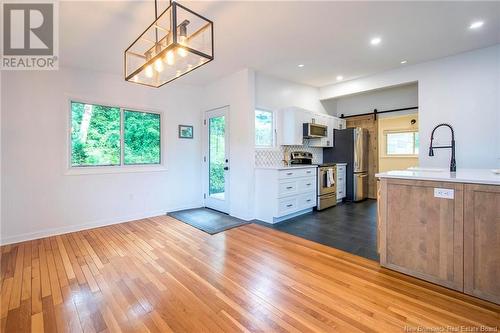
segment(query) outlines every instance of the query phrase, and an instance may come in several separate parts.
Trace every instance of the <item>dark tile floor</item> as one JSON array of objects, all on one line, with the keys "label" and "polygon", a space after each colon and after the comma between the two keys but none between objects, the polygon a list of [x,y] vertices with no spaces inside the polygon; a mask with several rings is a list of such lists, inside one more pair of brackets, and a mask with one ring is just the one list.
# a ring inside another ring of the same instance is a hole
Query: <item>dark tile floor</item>
[{"label": "dark tile floor", "polygon": [[375,200],[368,200],[358,203],[344,203],[322,211],[315,211],[275,224],[269,224],[259,221],[254,222],[297,236],[329,246],[370,259],[378,261],[379,258],[376,247],[377,238],[376,233],[377,206]]}]

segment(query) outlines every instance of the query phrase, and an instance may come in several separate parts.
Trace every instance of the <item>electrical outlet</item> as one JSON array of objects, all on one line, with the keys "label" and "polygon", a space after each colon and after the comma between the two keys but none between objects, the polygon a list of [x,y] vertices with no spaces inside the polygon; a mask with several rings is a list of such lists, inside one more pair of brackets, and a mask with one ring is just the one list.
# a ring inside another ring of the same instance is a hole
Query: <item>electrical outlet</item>
[{"label": "electrical outlet", "polygon": [[435,188],[434,189],[434,197],[439,198],[450,199],[454,199],[454,191],[453,189]]}]

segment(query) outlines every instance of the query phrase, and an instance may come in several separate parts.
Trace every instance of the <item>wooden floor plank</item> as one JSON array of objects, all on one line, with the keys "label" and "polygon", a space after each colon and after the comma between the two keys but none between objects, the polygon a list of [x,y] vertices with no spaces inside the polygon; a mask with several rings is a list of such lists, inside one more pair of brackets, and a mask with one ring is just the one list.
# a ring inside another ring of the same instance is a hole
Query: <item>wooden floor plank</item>
[{"label": "wooden floor plank", "polygon": [[402,332],[405,328],[436,329],[440,327],[500,327],[500,306],[382,268],[376,262],[251,223],[213,236],[166,216],[151,218],[0,247],[0,325],[2,332],[263,332]]}]

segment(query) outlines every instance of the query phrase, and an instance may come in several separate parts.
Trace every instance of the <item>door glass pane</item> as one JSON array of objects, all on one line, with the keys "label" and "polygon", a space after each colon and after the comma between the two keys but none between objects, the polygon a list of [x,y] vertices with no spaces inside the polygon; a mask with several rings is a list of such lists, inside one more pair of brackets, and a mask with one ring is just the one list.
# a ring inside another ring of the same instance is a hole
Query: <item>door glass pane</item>
[{"label": "door glass pane", "polygon": [[209,118],[209,196],[224,200],[225,192],[224,167],[225,165],[225,116],[220,116],[218,117]]}]

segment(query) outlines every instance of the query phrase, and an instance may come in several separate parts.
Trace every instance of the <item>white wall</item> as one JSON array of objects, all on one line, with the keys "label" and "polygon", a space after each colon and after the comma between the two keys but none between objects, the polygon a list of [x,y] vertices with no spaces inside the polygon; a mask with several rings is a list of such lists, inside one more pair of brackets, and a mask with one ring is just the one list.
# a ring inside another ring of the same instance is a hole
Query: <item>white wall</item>
[{"label": "white wall", "polygon": [[242,219],[248,220],[253,218],[254,176],[254,166],[255,162],[254,149],[254,121],[255,99],[255,74],[253,70],[244,69],[214,82],[205,87],[202,110],[205,111],[229,105],[229,129],[230,181],[229,199],[230,205],[229,214]]},{"label": "white wall", "polygon": [[[328,86],[320,89],[320,95],[322,100],[400,84],[418,81],[418,96],[421,148],[419,162],[422,167],[449,167],[450,152],[446,150],[436,150],[436,157],[427,157],[427,149],[432,128],[443,121],[449,123],[455,128],[457,149],[457,168],[485,168],[500,167],[500,100],[500,45],[486,48],[428,62],[405,67],[368,77]],[[449,136],[444,129],[437,134],[437,142],[444,144],[448,142]]]},{"label": "white wall", "polygon": [[[124,82],[121,76],[110,75],[94,72],[62,69],[58,71],[16,72],[2,72],[1,96],[2,116],[1,128],[2,160],[2,209],[1,237],[2,243],[16,241],[122,221],[163,214],[167,211],[202,205],[200,168],[201,162],[201,120],[199,98],[202,89],[175,84],[158,89],[153,89]],[[65,175],[67,141],[68,97],[123,106],[160,110],[166,123],[166,144],[162,152],[166,157],[167,171],[89,175]],[[177,130],[178,124],[191,124],[195,125],[194,140],[179,140]]]},{"label": "white wall", "polygon": [[279,109],[291,106],[295,106],[320,113],[327,113],[320,101],[318,88],[296,83],[266,75],[257,71],[255,79],[255,91],[256,107],[271,110],[279,110]]},{"label": "white wall", "polygon": [[1,92],[2,92],[2,71],[0,71],[0,239],[1,241],[2,231],[2,227],[1,229],[2,221],[2,189],[2,180],[3,176],[2,169],[2,103],[3,105],[2,100],[3,100]]},{"label": "white wall", "polygon": [[[402,85],[360,93],[344,96],[338,98],[322,101],[328,113],[336,116],[345,115],[352,115],[371,112],[375,109],[380,111],[418,106],[418,84],[415,83]],[[413,113],[417,110],[411,110],[406,113]]]}]

